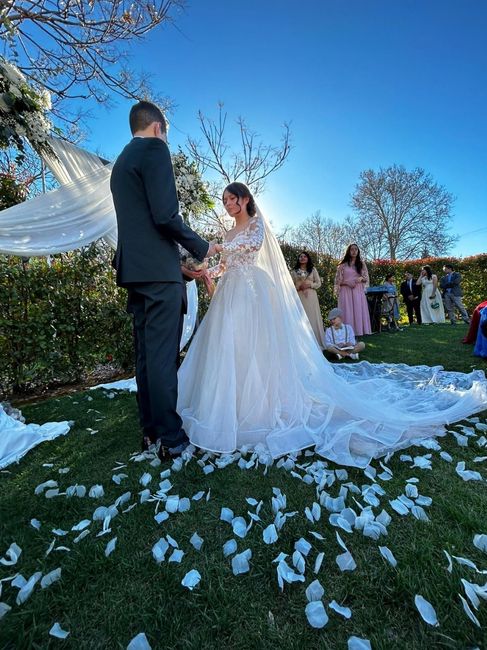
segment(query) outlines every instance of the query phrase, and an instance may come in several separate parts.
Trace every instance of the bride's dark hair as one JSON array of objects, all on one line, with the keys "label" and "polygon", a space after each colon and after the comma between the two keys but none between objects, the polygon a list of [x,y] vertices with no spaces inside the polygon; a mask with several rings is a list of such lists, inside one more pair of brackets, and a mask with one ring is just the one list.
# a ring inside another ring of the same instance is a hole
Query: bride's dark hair
[{"label": "bride's dark hair", "polygon": [[245,184],[238,182],[233,182],[228,185],[225,189],[222,196],[222,201],[225,191],[237,197],[237,204],[241,207],[238,199],[247,198],[249,199],[247,206],[247,211],[250,217],[255,216],[256,212],[256,206],[254,198],[249,189]]}]

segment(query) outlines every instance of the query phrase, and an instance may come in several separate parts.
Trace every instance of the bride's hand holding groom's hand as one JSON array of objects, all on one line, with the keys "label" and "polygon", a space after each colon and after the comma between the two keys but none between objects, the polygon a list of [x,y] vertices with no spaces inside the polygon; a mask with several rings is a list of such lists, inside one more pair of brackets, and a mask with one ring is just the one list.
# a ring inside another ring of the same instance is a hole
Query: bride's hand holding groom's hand
[{"label": "bride's hand holding groom's hand", "polygon": [[210,243],[207,254],[206,253],[206,258],[210,258],[217,254],[221,253],[222,249],[223,251],[223,246],[215,241],[210,241]]}]

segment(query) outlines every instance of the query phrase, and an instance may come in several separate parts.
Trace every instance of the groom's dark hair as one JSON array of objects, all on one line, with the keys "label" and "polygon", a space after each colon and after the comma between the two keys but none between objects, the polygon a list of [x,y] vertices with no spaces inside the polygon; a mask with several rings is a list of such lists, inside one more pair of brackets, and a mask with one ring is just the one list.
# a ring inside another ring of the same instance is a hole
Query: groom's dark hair
[{"label": "groom's dark hair", "polygon": [[157,122],[161,124],[161,129],[163,133],[167,133],[167,122],[161,110],[153,103],[146,101],[140,101],[131,108],[129,119],[130,127],[132,134],[144,130],[153,123]]}]

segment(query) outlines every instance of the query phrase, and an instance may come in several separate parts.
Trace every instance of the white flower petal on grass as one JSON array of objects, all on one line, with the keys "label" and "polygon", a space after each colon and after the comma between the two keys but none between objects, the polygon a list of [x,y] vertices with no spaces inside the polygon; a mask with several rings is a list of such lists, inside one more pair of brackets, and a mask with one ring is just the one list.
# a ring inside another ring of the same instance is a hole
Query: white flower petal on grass
[{"label": "white flower petal on grass", "polygon": [[52,531],[51,532],[57,536],[60,537],[67,535],[69,531],[67,531],[60,529],[52,529]]},{"label": "white flower petal on grass", "polygon": [[480,604],[480,600],[477,594],[476,587],[477,589],[478,585],[469,582],[462,578],[461,581],[467,596],[470,601],[477,610]]},{"label": "white flower petal on grass", "polygon": [[432,503],[432,498],[428,496],[419,495],[416,499],[416,505],[421,506],[430,506]]},{"label": "white flower petal on grass", "polygon": [[179,546],[177,541],[168,534],[166,535],[166,539],[170,546],[171,546],[174,548],[178,548]]},{"label": "white flower petal on grass", "polygon": [[247,549],[239,554],[235,555],[232,559],[232,570],[234,575],[239,575],[248,572],[250,568],[249,561],[252,557],[252,553],[251,549]]},{"label": "white flower petal on grass", "polygon": [[431,626],[438,627],[439,625],[436,612],[434,608],[429,601],[420,595],[415,595],[415,605],[424,621]]},{"label": "white flower petal on grass", "polygon": [[472,611],[467,601],[459,594],[460,599],[461,599],[464,611],[473,623],[480,628],[481,627],[480,623],[475,615]]},{"label": "white flower petal on grass", "polygon": [[100,498],[104,496],[104,490],[102,485],[94,485],[90,488],[88,496],[91,498]]},{"label": "white flower petal on grass", "polygon": [[154,516],[155,521],[159,524],[165,521],[169,518],[169,513],[166,511],[162,511]]},{"label": "white flower petal on grass", "polygon": [[180,563],[184,555],[184,551],[180,549],[176,548],[175,548],[172,553],[168,559],[168,562]]},{"label": "white flower petal on grass", "polygon": [[11,582],[11,586],[20,589],[25,585],[27,581],[21,574],[17,574],[12,580]]},{"label": "white flower petal on grass", "polygon": [[320,552],[315,560],[314,571],[315,574],[319,572],[325,556],[324,552]]},{"label": "white flower petal on grass", "polygon": [[59,495],[59,489],[57,488],[53,488],[55,489],[48,489],[44,494],[45,498],[50,499],[55,497]]},{"label": "white flower petal on grass", "polygon": [[41,522],[37,519],[33,518],[30,522],[30,525],[37,530],[39,530],[41,527]]},{"label": "white flower petal on grass", "polygon": [[465,469],[465,461],[459,461],[456,466],[456,473],[465,481],[475,480],[476,481],[481,481],[483,480],[482,476],[479,472]]},{"label": "white flower petal on grass", "polygon": [[232,524],[232,522],[234,518],[234,514],[232,510],[228,508],[224,507],[221,508],[220,516],[220,520]]},{"label": "white flower petal on grass", "polygon": [[132,639],[128,645],[126,650],[152,650],[145,633],[141,632]]},{"label": "white flower petal on grass", "polygon": [[305,572],[305,560],[301,552],[296,550],[293,554],[292,559],[293,564],[299,573],[304,574]]},{"label": "white flower petal on grass", "polygon": [[165,508],[167,512],[174,514],[178,511],[179,503],[179,496],[177,495],[170,495],[167,499],[165,504]]},{"label": "white flower petal on grass", "polygon": [[69,498],[75,497],[80,498],[84,498],[86,494],[86,487],[83,485],[76,485],[78,484],[70,486],[66,489],[66,497]]},{"label": "white flower petal on grass", "polygon": [[197,532],[195,532],[190,539],[190,542],[196,550],[200,550],[203,544],[204,540],[199,536]]},{"label": "white flower petal on grass", "polygon": [[34,494],[37,495],[41,494],[46,488],[56,488],[58,487],[58,483],[56,481],[52,480],[48,480],[48,481],[42,483],[38,485],[37,486],[34,491]]},{"label": "white flower petal on grass", "polygon": [[192,591],[199,583],[201,579],[201,575],[198,570],[192,569],[186,574],[181,582],[182,585]]},{"label": "white flower petal on grass", "polygon": [[11,609],[11,608],[7,603],[1,602],[0,603],[0,621]]},{"label": "white flower petal on grass", "polygon": [[92,516],[93,521],[103,521],[106,517],[108,512],[108,508],[105,506],[101,506],[97,508],[96,508]]},{"label": "white flower petal on grass", "polygon": [[336,557],[336,562],[341,571],[351,571],[355,570],[356,566],[357,566],[353,557],[349,551],[341,554]]},{"label": "white flower petal on grass", "polygon": [[411,512],[415,518],[422,521],[429,522],[429,518],[424,510],[421,506],[415,505],[411,508]]},{"label": "white flower petal on grass", "polygon": [[70,552],[71,550],[71,549],[65,546],[59,546],[54,548],[54,551],[63,551]]},{"label": "white flower petal on grass", "polygon": [[151,482],[153,477],[152,476],[150,473],[146,472],[140,477],[139,482],[143,487],[147,487],[150,482]]},{"label": "white flower petal on grass", "polygon": [[487,534],[476,534],[473,539],[473,543],[476,548],[486,553],[487,553]]},{"label": "white flower petal on grass", "polygon": [[252,498],[246,498],[246,502],[251,506],[256,506],[258,505],[258,501],[256,499]]},{"label": "white flower petal on grass", "polygon": [[449,563],[447,569],[448,572],[451,573],[453,564],[452,563],[452,559],[449,553],[445,550],[443,550],[443,551],[447,558]]},{"label": "white flower petal on grass", "polygon": [[81,520],[77,525],[72,526],[71,531],[77,531],[75,532],[81,531],[88,527],[91,524],[91,520],[83,519],[85,520]]},{"label": "white flower petal on grass", "polygon": [[179,500],[178,507],[178,512],[181,513],[189,511],[191,507],[191,503],[189,498],[185,497],[184,497]]},{"label": "white flower petal on grass", "polygon": [[393,554],[388,547],[383,546],[379,546],[379,550],[381,554],[393,567],[397,567],[397,561]]},{"label": "white flower petal on grass", "polygon": [[56,569],[43,576],[41,582],[41,588],[45,588],[49,586],[60,579],[61,577],[61,569],[60,567]]},{"label": "white flower petal on grass", "polygon": [[204,491],[200,491],[198,492],[192,496],[192,500],[197,501],[201,500],[205,493]]},{"label": "white flower petal on grass", "polygon": [[399,514],[402,515],[407,515],[409,514],[409,510],[401,501],[397,499],[394,499],[389,501],[390,506]]},{"label": "white flower petal on grass", "polygon": [[277,530],[274,524],[270,524],[264,529],[263,534],[263,539],[264,543],[268,544],[272,544],[276,542],[278,538],[278,535]]},{"label": "white flower petal on grass", "polygon": [[117,539],[117,537],[115,537],[109,541],[106,546],[105,551],[105,556],[108,557],[114,550],[116,545]]},{"label": "white flower petal on grass", "polygon": [[118,473],[120,474],[116,474],[112,475],[112,480],[115,484],[120,485],[122,480],[125,478],[128,478],[128,475],[123,473]]},{"label": "white flower petal on grass", "polygon": [[49,632],[49,636],[50,635],[56,638],[63,639],[67,638],[70,632],[62,629],[59,623],[55,622],[57,623],[54,623]]},{"label": "white flower petal on grass", "polygon": [[294,546],[295,550],[300,552],[303,556],[307,556],[311,550],[312,546],[308,541],[303,538],[301,538],[295,542]]},{"label": "white flower petal on grass", "polygon": [[90,534],[90,530],[88,529],[84,529],[73,541],[73,543],[77,543],[83,539]]},{"label": "white flower petal on grass", "polygon": [[207,475],[213,472],[214,472],[215,468],[213,465],[209,464],[210,465],[206,465],[203,469],[204,474]]},{"label": "white flower petal on grass", "polygon": [[309,602],[317,601],[321,601],[322,598],[325,592],[321,584],[317,578],[307,587],[306,592],[306,597]]},{"label": "white flower petal on grass", "polygon": [[139,493],[140,498],[139,501],[141,504],[147,501],[150,497],[150,491],[147,487],[147,489],[145,489],[140,492]]},{"label": "white flower petal on grass", "polygon": [[352,615],[351,609],[347,607],[340,606],[335,600],[333,600],[329,603],[328,607],[347,619],[350,619]]},{"label": "white flower petal on grass", "polygon": [[16,602],[17,605],[20,605],[26,601],[30,597],[35,586],[42,576],[42,572],[39,571],[33,574],[20,589],[17,595]]},{"label": "white flower petal on grass", "polygon": [[314,531],[309,531],[309,532],[312,536],[321,541],[325,540],[324,536],[319,533],[318,533]]},{"label": "white flower petal on grass", "polygon": [[229,539],[223,546],[223,551],[224,557],[229,557],[227,556],[231,555],[236,552],[237,548],[237,543],[235,539]]},{"label": "white flower petal on grass", "polygon": [[459,446],[466,447],[468,446],[468,437],[459,433],[452,431],[451,433],[453,434]]},{"label": "white flower petal on grass", "polygon": [[234,534],[241,538],[245,537],[247,533],[247,523],[243,517],[239,516],[234,518],[231,522]]},{"label": "white flower petal on grass", "polygon": [[306,616],[309,623],[313,628],[320,629],[326,626],[329,619],[324,607],[323,603],[320,601],[314,601],[308,603],[305,609]]},{"label": "white flower petal on grass", "polygon": [[158,564],[164,561],[166,553],[169,547],[168,542],[164,538],[160,538],[158,542],[152,547],[152,554],[155,560]]},{"label": "white flower petal on grass", "polygon": [[452,558],[456,560],[459,564],[466,566],[478,572],[478,570],[476,564],[472,561],[466,558],[461,557],[452,555]]},{"label": "white flower petal on grass", "polygon": [[453,463],[453,457],[448,453],[444,451],[441,451],[440,453],[440,457],[447,462],[451,463],[452,461]]},{"label": "white flower petal on grass", "polygon": [[348,640],[348,650],[372,650],[371,642],[367,639],[360,638],[355,636],[351,636]]},{"label": "white flower petal on grass", "polygon": [[281,560],[278,565],[276,570],[277,572],[279,585],[282,591],[284,586],[284,581],[288,583],[298,582],[302,582],[306,581],[304,575],[297,573],[283,560]]},{"label": "white flower petal on grass", "polygon": [[0,558],[0,564],[7,566],[12,566],[16,564],[22,552],[22,550],[14,541],[7,550],[4,557]]}]

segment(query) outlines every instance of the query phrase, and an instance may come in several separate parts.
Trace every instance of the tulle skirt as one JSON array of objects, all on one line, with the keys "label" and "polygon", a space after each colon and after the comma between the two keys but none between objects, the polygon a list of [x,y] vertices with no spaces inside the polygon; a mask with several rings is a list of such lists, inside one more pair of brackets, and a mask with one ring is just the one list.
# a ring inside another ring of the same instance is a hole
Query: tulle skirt
[{"label": "tulle skirt", "polygon": [[180,370],[178,409],[190,440],[197,446],[211,451],[229,453],[245,445],[260,445],[276,457],[308,447],[315,447],[318,453],[341,464],[365,467],[371,459],[408,446],[417,439],[444,434],[444,426],[487,407],[487,386],[483,373],[447,373],[438,368],[362,363],[342,366],[329,364],[323,357],[303,309],[300,321],[277,316],[284,312],[276,303],[277,297],[273,282],[266,272],[255,266],[227,271],[220,281],[207,313],[192,342]]}]

